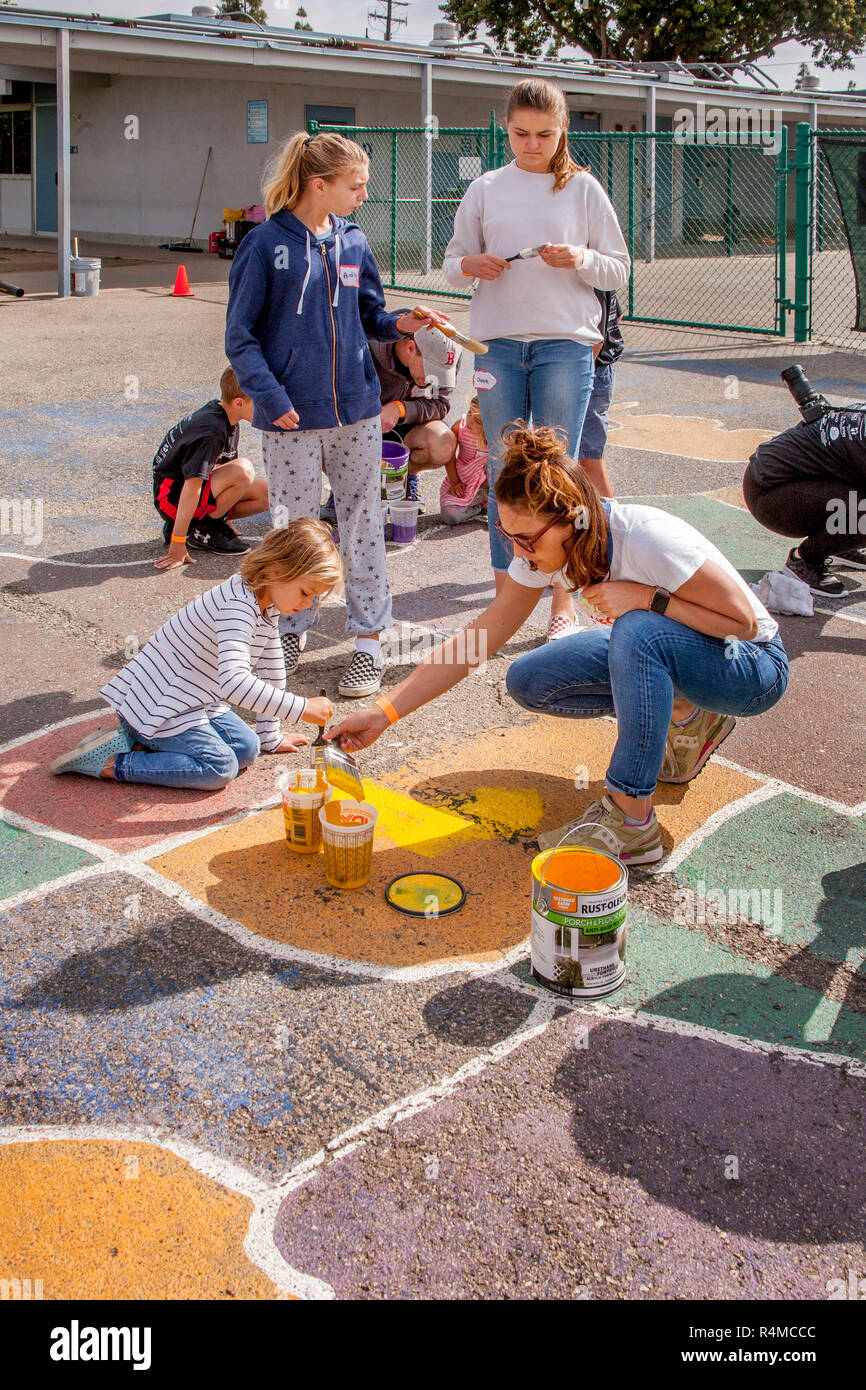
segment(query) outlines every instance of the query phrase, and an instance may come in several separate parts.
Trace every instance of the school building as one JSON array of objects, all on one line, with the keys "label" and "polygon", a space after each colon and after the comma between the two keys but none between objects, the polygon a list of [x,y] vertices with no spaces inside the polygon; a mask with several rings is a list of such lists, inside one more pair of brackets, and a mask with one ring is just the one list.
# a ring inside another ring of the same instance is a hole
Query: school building
[{"label": "school building", "polygon": [[[155,244],[188,236],[208,149],[212,150],[196,225],[195,244],[206,245],[208,233],[222,227],[223,210],[259,204],[263,169],[286,135],[310,122],[381,127],[489,127],[494,108],[500,121],[507,89],[530,72],[552,77],[566,92],[574,132],[669,131],[687,108],[699,124],[710,109],[729,111],[734,125],[745,108],[770,131],[774,120],[792,128],[805,120],[815,128],[866,129],[866,95],[781,90],[754,64],[735,70],[714,65],[527,60],[498,52],[489,44],[459,42],[454,25],[437,24],[429,44],[378,41],[218,19],[206,5],[191,12],[129,19],[49,13],[20,6],[0,9],[0,233],[57,236],[61,281],[68,258],[61,252],[75,233],[94,240]],[[470,145],[437,147],[434,134],[424,168],[409,168],[421,204],[456,195],[479,172]],[[427,232],[427,253],[435,255],[448,229],[434,226]],[[660,219],[655,237],[683,237],[684,226]],[[371,142],[374,179],[380,144]],[[656,161],[646,171],[655,189]],[[286,23],[295,8],[285,0]],[[657,177],[671,177],[662,162]],[[684,200],[666,197],[675,208]]]}]

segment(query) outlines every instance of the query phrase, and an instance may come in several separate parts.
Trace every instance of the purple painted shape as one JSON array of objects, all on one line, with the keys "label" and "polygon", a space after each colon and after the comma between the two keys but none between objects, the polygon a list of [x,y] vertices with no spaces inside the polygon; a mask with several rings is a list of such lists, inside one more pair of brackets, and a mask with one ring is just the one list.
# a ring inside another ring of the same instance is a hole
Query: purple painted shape
[{"label": "purple painted shape", "polygon": [[287,1261],[327,1279],[340,1297],[427,1298],[828,1298],[828,1282],[864,1268],[866,1179],[860,1159],[866,1083],[839,1070],[736,1049],[720,1043],[577,1013],[563,1020],[432,1109],[371,1139],[286,1199],[276,1218],[275,1240]]}]

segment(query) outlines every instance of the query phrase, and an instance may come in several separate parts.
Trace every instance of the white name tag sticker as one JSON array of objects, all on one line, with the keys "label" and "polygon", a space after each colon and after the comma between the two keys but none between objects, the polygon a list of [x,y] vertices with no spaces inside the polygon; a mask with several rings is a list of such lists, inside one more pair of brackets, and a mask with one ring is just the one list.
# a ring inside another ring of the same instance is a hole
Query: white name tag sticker
[{"label": "white name tag sticker", "polygon": [[344,286],[358,288],[359,284],[360,266],[341,264],[339,273],[341,282]]},{"label": "white name tag sticker", "polygon": [[432,399],[434,392],[433,384],[431,383],[423,386],[417,385],[412,386],[409,393],[411,398],[416,399],[422,398],[425,399]]},{"label": "white name tag sticker", "polygon": [[477,390],[488,390],[493,388],[497,383],[497,378],[490,372],[486,370],[475,370],[472,379],[472,385]]}]

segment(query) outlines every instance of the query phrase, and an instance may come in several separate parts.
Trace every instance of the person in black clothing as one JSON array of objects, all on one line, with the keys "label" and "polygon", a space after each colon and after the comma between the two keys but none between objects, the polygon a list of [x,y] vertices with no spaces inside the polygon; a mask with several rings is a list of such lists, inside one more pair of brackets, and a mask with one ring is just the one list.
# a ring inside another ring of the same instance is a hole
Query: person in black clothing
[{"label": "person in black clothing", "polygon": [[805,537],[790,552],[784,569],[809,586],[812,594],[837,597],[846,591],[841,579],[828,568],[831,560],[841,568],[866,569],[866,551],[862,547],[866,533],[866,402],[843,408],[834,408],[810,423],[801,422],[774,438],[761,444],[751,457],[743,481],[744,498],[751,514],[767,529],[788,537]]},{"label": "person in black clothing", "polygon": [[233,368],[227,367],[220,378],[221,396],[186,416],[167,432],[153,460],[153,501],[163,523],[163,538],[169,553],[155,562],[155,568],[170,569],[192,561],[186,546],[225,553],[244,553],[251,547],[228,522],[227,517],[246,517],[269,510],[267,481],[256,477],[251,461],[238,456],[239,421],[252,421],[253,402],[240,388]]}]

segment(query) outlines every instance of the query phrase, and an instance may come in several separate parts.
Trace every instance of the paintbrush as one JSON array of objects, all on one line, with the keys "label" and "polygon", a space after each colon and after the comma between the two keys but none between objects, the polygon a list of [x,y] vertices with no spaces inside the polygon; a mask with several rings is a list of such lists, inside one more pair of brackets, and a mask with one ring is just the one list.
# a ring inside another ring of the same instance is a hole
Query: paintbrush
[{"label": "paintbrush", "polygon": [[538,246],[530,248],[526,248],[504,259],[508,262],[514,261],[518,259],[528,259],[538,257],[549,243],[544,243]]},{"label": "paintbrush", "polygon": [[[476,355],[482,355],[488,352],[488,345],[463,333],[452,324],[448,322],[436,321],[429,321],[427,326],[438,331],[448,338],[453,340]],[[416,312],[415,317],[422,318]]]}]

